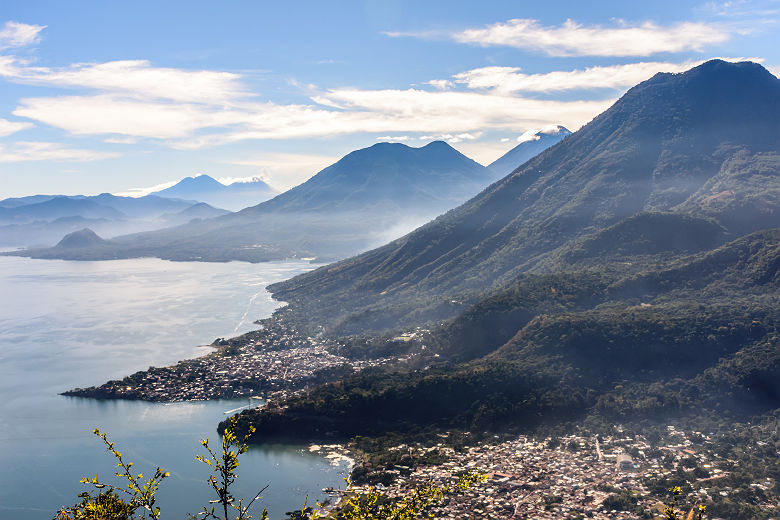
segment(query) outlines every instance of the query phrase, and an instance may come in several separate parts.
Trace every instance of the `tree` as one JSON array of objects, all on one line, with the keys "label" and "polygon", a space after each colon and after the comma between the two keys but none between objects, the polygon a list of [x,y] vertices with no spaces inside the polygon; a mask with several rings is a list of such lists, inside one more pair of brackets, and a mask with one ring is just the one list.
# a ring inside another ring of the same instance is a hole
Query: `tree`
[{"label": "tree", "polygon": [[[124,461],[122,454],[114,447],[114,443],[109,441],[106,434],[101,432],[96,428],[92,432],[104,441],[107,450],[117,459],[116,466],[122,469],[114,474],[127,482],[124,486],[116,486],[102,482],[97,474],[93,477],[86,477],[81,479],[81,483],[92,484],[98,492],[97,496],[89,492],[84,492],[79,495],[81,502],[69,508],[61,508],[55,518],[59,520],[118,520],[143,519],[150,518],[156,520],[160,518],[160,508],[155,506],[156,499],[155,494],[162,480],[171,475],[158,467],[153,475],[144,483],[142,474],[134,474],[131,469],[134,463]],[[123,496],[130,499],[126,501]]]},{"label": "tree", "polygon": [[[153,475],[144,483],[142,474],[133,474],[131,470],[133,463],[124,461],[122,455],[107,438],[106,434],[95,428],[94,433],[103,440],[107,448],[117,460],[117,467],[122,468],[114,474],[128,482],[122,487],[101,482],[98,475],[81,479],[82,483],[91,484],[98,493],[86,492],[80,494],[81,501],[73,506],[61,508],[53,520],[140,520],[160,518],[160,508],[155,506],[155,495],[162,480],[170,475],[158,467]],[[247,434],[241,438],[236,435],[237,417],[233,416],[228,422],[221,438],[221,454],[211,448],[208,439],[201,439],[200,443],[207,450],[207,455],[197,455],[196,459],[212,468],[212,474],[206,481],[218,498],[209,502],[198,515],[189,515],[192,520],[199,518],[218,520],[250,520],[249,509],[267,487],[261,489],[245,507],[243,499],[236,500],[231,491],[231,486],[238,477],[236,471],[239,465],[239,457],[248,450],[247,439],[256,430],[250,426]],[[352,493],[344,506],[340,508],[339,517],[345,520],[412,520],[425,513],[427,518],[435,518],[429,511],[432,507],[442,502],[447,495],[467,489],[477,482],[484,481],[486,477],[478,473],[466,473],[458,478],[454,485],[435,486],[431,483],[422,484],[403,497],[392,501],[373,487],[362,493]],[[320,503],[316,510],[304,504],[303,508],[295,513],[295,518],[306,519],[323,518],[324,510]],[[260,519],[267,520],[269,514],[263,508]],[[351,483],[347,480],[348,488],[352,489]]]},{"label": "tree", "polygon": [[[239,456],[247,451],[248,447],[247,441],[255,430],[253,426],[249,427],[247,434],[242,439],[238,438],[235,432],[238,420],[237,416],[232,416],[222,435],[222,448],[220,456],[210,447],[208,438],[200,440],[201,445],[205,448],[209,456],[196,455],[196,459],[212,468],[213,474],[206,480],[217,496],[217,500],[210,502],[212,507],[205,506],[199,516],[219,520],[243,520],[250,519],[249,509],[267,487],[262,488],[247,505],[243,506],[243,499],[239,499],[237,503],[229,488],[238,477],[236,471],[239,465]],[[222,510],[222,516],[218,516],[215,512],[215,503],[220,505]],[[266,520],[268,516],[267,510],[263,509],[261,519]],[[237,515],[232,519],[228,518],[231,510],[237,511]]]}]

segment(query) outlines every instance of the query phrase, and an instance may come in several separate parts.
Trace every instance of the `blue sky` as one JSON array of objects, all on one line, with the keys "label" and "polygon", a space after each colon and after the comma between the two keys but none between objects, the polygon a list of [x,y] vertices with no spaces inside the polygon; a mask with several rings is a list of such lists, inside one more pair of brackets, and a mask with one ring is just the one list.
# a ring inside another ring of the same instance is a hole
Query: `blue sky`
[{"label": "blue sky", "polygon": [[7,0],[0,7],[0,198],[38,193],[143,193],[145,189],[201,173],[228,180],[259,176],[282,190],[301,182],[350,151],[390,139],[417,147],[441,138],[483,164],[491,162],[530,132],[559,123],[575,131],[611,104],[631,86],[659,71],[680,72],[712,57],[756,59],[778,76],[780,69],[780,0],[601,2],[344,1],[340,2],[194,1],[143,1],[123,2]]}]

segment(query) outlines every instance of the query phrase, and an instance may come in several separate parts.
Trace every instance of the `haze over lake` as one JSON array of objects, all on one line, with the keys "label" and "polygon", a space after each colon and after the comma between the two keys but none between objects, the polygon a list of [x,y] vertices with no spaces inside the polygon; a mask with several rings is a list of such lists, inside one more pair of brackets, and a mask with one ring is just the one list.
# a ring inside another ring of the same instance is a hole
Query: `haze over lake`
[{"label": "haze over lake", "polygon": [[[199,438],[208,437],[217,443],[216,424],[225,418],[224,412],[246,404],[245,400],[179,403],[105,402],[61,396],[57,393],[78,386],[96,385],[153,366],[162,366],[209,352],[213,339],[235,335],[258,328],[252,321],[269,316],[278,305],[263,288],[268,284],[310,270],[314,265],[299,261],[254,264],[238,263],[179,263],[150,259],[91,262],[44,261],[0,256],[0,468],[0,518],[49,519],[59,506],[72,505],[85,487],[78,479],[98,472],[106,481],[113,481],[113,459],[91,432],[96,426],[107,433],[127,459],[146,476],[159,464],[173,475],[162,483],[159,500],[165,518],[184,518],[187,511],[194,514],[211,498],[205,485],[206,469],[194,461]],[[299,446],[254,446],[242,461],[236,496],[248,496],[270,483],[260,506],[268,508],[274,518],[282,518],[284,512],[302,504],[307,494],[320,500],[323,486],[341,486],[346,467],[336,468]]]}]

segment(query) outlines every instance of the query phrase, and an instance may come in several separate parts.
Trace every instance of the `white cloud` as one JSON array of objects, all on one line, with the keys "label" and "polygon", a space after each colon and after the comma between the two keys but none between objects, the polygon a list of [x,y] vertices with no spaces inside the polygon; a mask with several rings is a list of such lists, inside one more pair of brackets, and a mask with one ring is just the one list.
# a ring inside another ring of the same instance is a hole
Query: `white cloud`
[{"label": "white cloud", "polygon": [[423,83],[430,85],[439,90],[445,90],[454,86],[453,82],[449,80],[431,80]]},{"label": "white cloud", "polygon": [[[538,100],[469,92],[434,92],[416,89],[390,90],[334,89],[316,96],[312,99],[321,106],[261,104],[248,104],[241,110],[219,113],[221,125],[226,126],[231,123],[232,127],[226,131],[201,134],[175,141],[170,144],[178,149],[192,149],[252,139],[279,139],[334,136],[364,132],[385,135],[414,133],[441,134],[472,134],[490,129],[498,129],[521,132],[530,127],[538,127],[559,122],[574,130],[608,107],[615,100],[581,101]],[[341,106],[342,110],[333,110],[329,108],[333,104]],[[204,114],[202,118],[206,123],[213,114]],[[154,125],[148,131],[154,132]]]},{"label": "white cloud", "polygon": [[169,99],[154,99],[127,96],[117,93],[30,98],[22,99],[12,114],[59,128],[76,135],[103,135],[113,143],[126,142],[126,138],[151,138],[165,140],[169,146],[179,149],[189,149],[253,139],[277,139],[323,137],[366,132],[381,135],[406,135],[411,132],[435,134],[472,134],[490,129],[521,132],[528,128],[557,123],[576,129],[609,106],[613,100],[582,101],[537,100],[491,92],[430,91],[418,89],[386,90],[333,89],[311,97],[317,105],[261,103],[239,100],[231,101],[229,105],[210,105],[203,103],[173,102]]},{"label": "white cloud", "polygon": [[523,131],[528,128],[557,123],[576,129],[612,104],[615,100],[574,101],[542,100],[473,92],[434,92],[416,89],[396,90],[374,90],[335,89],[313,99],[318,102],[322,99],[335,102],[350,110],[345,115],[354,119],[347,122],[360,126],[382,125],[386,129],[432,133],[451,134],[481,131],[489,129],[504,129],[512,131]]},{"label": "white cloud", "polygon": [[541,138],[536,134],[538,133],[536,129],[530,129],[522,134],[516,138],[516,143],[520,143],[539,140]]},{"label": "white cloud", "polygon": [[33,161],[64,161],[85,162],[101,160],[119,156],[119,154],[99,151],[69,148],[59,143],[43,142],[33,142],[19,141],[10,146],[0,145],[0,163],[22,162]]},{"label": "white cloud", "polygon": [[538,128],[534,128],[526,131],[515,139],[512,139],[507,137],[501,138],[497,141],[465,141],[452,145],[462,153],[484,165],[488,165],[503,155],[519,143],[532,140],[539,140],[537,133],[546,133],[550,134],[560,132],[559,125],[551,124]]},{"label": "white cloud", "polygon": [[69,96],[42,98],[31,98],[20,100],[20,106],[13,111],[14,115],[36,120],[48,125],[60,128],[77,135],[100,134],[114,134],[139,137],[152,137],[162,139],[179,138],[187,136],[197,129],[224,125],[230,123],[225,112],[208,107],[182,103],[178,104],[159,103],[119,98],[109,95]]},{"label": "white cloud", "polygon": [[82,63],[60,68],[32,67],[13,57],[5,56],[0,63],[0,75],[10,80],[27,84],[51,86],[66,88],[86,88],[138,99],[159,99],[185,103],[203,103],[211,105],[228,104],[249,94],[240,81],[240,76],[232,73],[206,70],[192,71],[169,68],[153,67],[148,60],[126,60],[101,63]]},{"label": "white cloud", "polygon": [[709,45],[723,43],[730,38],[730,31],[723,26],[693,22],[683,22],[664,27],[650,21],[632,25],[622,21],[612,28],[596,25],[587,26],[568,19],[560,26],[544,26],[534,19],[513,19],[503,23],[498,23],[482,28],[472,28],[450,34],[449,37],[458,42],[483,46],[506,46],[539,52],[552,56],[648,56],[657,53],[691,51],[702,51]]},{"label": "white cloud", "polygon": [[775,0],[753,1],[741,0],[732,0],[723,2],[708,2],[699,8],[713,15],[730,18],[728,19],[732,20],[736,18],[748,18],[756,22],[766,21],[768,17],[776,17],[780,12],[777,6],[778,2]]},{"label": "white cloud", "polygon": [[[650,76],[658,69],[682,70],[685,65],[654,62],[535,74],[522,74],[518,68],[487,67],[464,72],[449,79],[428,81],[438,90],[412,89],[363,90],[358,88],[338,88],[322,91],[311,85],[305,86],[313,104],[280,104],[253,100],[240,75],[216,71],[190,71],[152,66],[146,59],[79,64],[58,68],[37,67],[15,57],[0,56],[0,76],[21,83],[94,91],[86,94],[28,98],[20,100],[13,114],[78,135],[99,135],[110,144],[129,144],[144,138],[161,140],[170,147],[184,150],[248,140],[307,138],[362,133],[386,136],[398,141],[404,136],[425,134],[445,136],[450,143],[467,141],[480,132],[491,130],[514,132],[560,123],[574,130],[608,107],[615,99],[581,101],[526,98],[516,94],[524,92],[550,92],[599,87],[624,88]],[[458,83],[472,91],[451,90]]]},{"label": "white cloud", "polygon": [[126,191],[114,193],[114,195],[120,196],[131,197],[142,197],[150,194],[173,186],[180,181],[168,181],[170,182],[161,183],[150,187],[142,188],[131,188]]},{"label": "white cloud", "polygon": [[[520,132],[528,128],[559,122],[576,129],[608,106],[612,101],[563,101],[527,99],[494,90],[483,92],[432,91],[412,88],[404,90],[367,90],[345,88],[322,91],[312,85],[298,86],[311,95],[312,104],[282,104],[254,101],[239,74],[204,70],[192,71],[154,66],[147,60],[126,60],[101,63],[79,63],[59,68],[39,67],[13,56],[0,56],[0,76],[19,83],[92,91],[85,94],[25,98],[19,101],[13,114],[78,135],[97,135],[110,144],[129,144],[144,138],[161,140],[170,147],[185,150],[246,140],[305,138],[361,133],[392,136],[419,133],[450,135],[447,140],[454,143],[470,139],[469,135],[492,129]],[[432,81],[428,84],[444,89],[453,85],[452,79]],[[459,81],[477,81],[478,72],[473,72],[470,79],[463,75]],[[559,114],[567,114],[562,122]]]},{"label": "white cloud", "polygon": [[217,177],[215,180],[225,185],[251,183],[260,181],[264,183],[267,179],[262,177],[261,175],[253,175],[255,176],[241,177]]},{"label": "white cloud", "polygon": [[641,62],[628,64],[609,66],[597,66],[567,71],[557,71],[535,74],[523,74],[518,67],[486,67],[469,70],[452,76],[456,82],[464,85],[471,89],[485,89],[507,94],[517,92],[559,92],[563,91],[605,88],[620,89],[632,86],[651,77],[658,72],[682,72],[702,62],[669,63],[665,62]]},{"label": "white cloud", "polygon": [[776,65],[772,66],[767,66],[766,68],[775,76],[780,78],[780,65]]},{"label": "white cloud", "polygon": [[318,154],[301,154],[274,152],[270,152],[251,157],[229,160],[224,162],[230,164],[251,167],[256,171],[255,175],[265,182],[282,191],[289,189],[305,181],[318,172],[336,162],[341,157]]},{"label": "white cloud", "polygon": [[[519,67],[509,67],[493,66],[474,69],[453,75],[454,83],[461,84],[470,89],[494,92],[508,95],[520,92],[536,92],[551,93],[578,90],[603,89],[625,89],[650,78],[658,72],[680,73],[705,62],[707,60],[689,60],[681,63],[667,62],[641,62],[609,66],[597,66],[567,71],[554,71],[546,73],[522,74]],[[755,57],[720,57],[716,59],[733,62],[746,61],[762,62],[763,59]]]},{"label": "white cloud", "polygon": [[414,139],[410,136],[406,135],[400,136],[380,136],[375,139],[382,142],[401,142],[408,141]]},{"label": "white cloud", "polygon": [[0,118],[0,137],[7,136],[22,130],[34,127],[35,125],[31,123],[27,122],[14,122],[6,120],[7,119]]},{"label": "white cloud", "polygon": [[115,144],[133,144],[137,143],[140,139],[133,137],[109,137],[102,140],[106,143]]},{"label": "white cloud", "polygon": [[552,135],[558,134],[559,133],[563,130],[560,125],[551,124],[541,128],[538,131],[538,133]]},{"label": "white cloud", "polygon": [[454,135],[449,133],[437,135],[426,135],[419,137],[420,140],[425,141],[432,141],[436,140],[441,141],[445,141],[451,144],[459,143],[465,141],[470,141],[477,140],[484,132],[469,133],[467,132]]},{"label": "white cloud", "polygon": [[561,129],[559,125],[551,124],[552,125],[547,125],[541,128],[533,128],[526,131],[522,134],[516,138],[517,143],[521,143],[529,141],[535,141],[541,138],[538,134],[550,134],[550,135],[559,133]]},{"label": "white cloud", "polygon": [[453,147],[468,157],[483,165],[488,165],[498,158],[502,156],[515,145],[508,140],[503,142],[469,141],[463,141],[458,143],[454,143]]},{"label": "white cloud", "polygon": [[46,26],[32,25],[11,21],[7,21],[0,31],[0,50],[4,49],[27,46],[36,43],[40,41],[39,34]]}]

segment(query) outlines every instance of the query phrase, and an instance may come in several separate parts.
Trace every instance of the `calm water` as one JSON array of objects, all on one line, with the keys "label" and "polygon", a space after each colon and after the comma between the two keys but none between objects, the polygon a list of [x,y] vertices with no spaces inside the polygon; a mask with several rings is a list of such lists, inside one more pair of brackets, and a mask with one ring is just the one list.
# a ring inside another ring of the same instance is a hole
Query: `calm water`
[{"label": "calm water", "polygon": [[[223,412],[243,405],[246,401],[221,401],[163,404],[115,401],[105,402],[56,395],[75,386],[95,385],[151,366],[161,366],[210,351],[204,346],[218,337],[231,336],[256,328],[251,321],[268,316],[279,303],[272,301],[264,286],[313,268],[305,262],[246,264],[175,263],[153,259],[83,262],[47,261],[0,256],[0,519],[50,519],[58,506],[75,504],[77,494],[87,488],[78,479],[96,473],[113,482],[113,458],[90,432],[95,426],[106,432],[137,471],[150,475],[158,464],[173,474],[163,482],[159,497],[164,518],[185,518],[211,499],[205,484],[208,468],[194,461],[199,438],[208,437],[217,442],[216,424],[226,417]],[[346,467],[335,468],[301,446],[276,445],[250,449],[242,461],[236,496],[251,496],[268,483],[262,503],[276,519],[295,506],[302,505],[307,494],[320,500],[322,487],[341,485]]]}]

